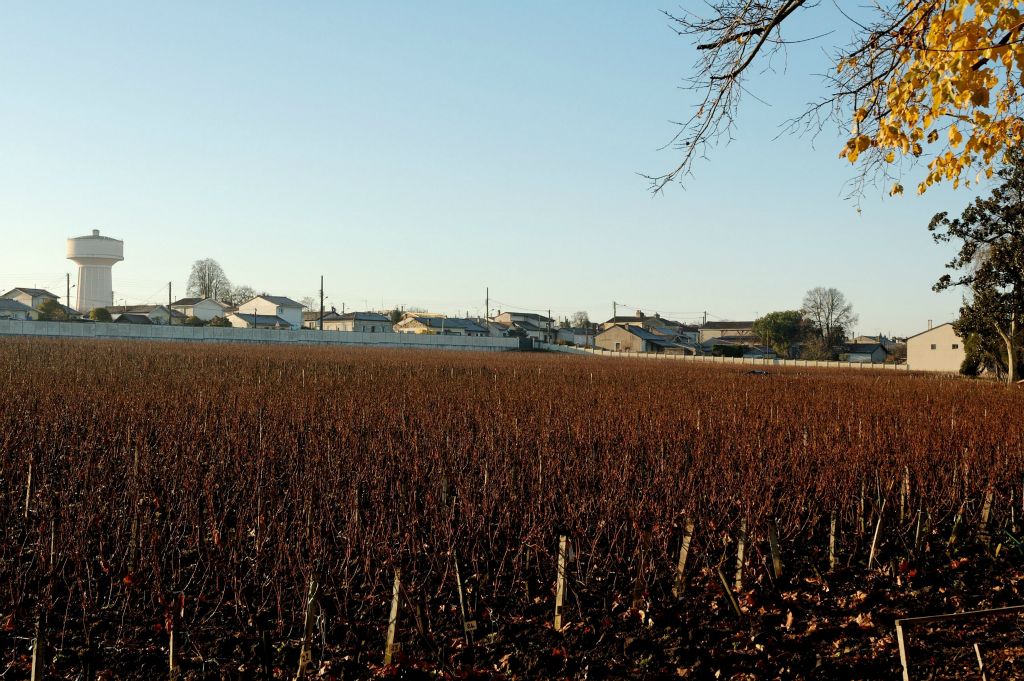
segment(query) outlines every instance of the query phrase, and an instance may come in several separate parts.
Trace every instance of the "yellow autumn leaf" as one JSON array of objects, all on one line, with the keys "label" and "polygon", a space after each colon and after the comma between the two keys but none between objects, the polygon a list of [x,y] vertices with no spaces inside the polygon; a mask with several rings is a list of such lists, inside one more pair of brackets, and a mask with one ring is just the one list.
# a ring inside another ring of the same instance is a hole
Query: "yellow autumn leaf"
[{"label": "yellow autumn leaf", "polygon": [[962,140],[962,136],[958,129],[956,125],[952,125],[949,130],[948,135],[950,144],[954,147],[958,146]]}]

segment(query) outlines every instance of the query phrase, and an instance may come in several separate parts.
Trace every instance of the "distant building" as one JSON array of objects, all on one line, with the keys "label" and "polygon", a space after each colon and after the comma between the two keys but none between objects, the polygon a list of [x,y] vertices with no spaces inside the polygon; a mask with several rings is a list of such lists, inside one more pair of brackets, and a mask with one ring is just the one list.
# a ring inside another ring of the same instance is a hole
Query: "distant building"
[{"label": "distant building", "polygon": [[944,323],[907,338],[907,364],[911,370],[958,373],[966,356],[963,339],[956,334],[951,323]]},{"label": "distant building", "polygon": [[52,300],[56,301],[69,319],[76,319],[82,316],[79,312],[68,306],[60,303],[60,298],[56,295],[44,289],[21,287],[17,287],[3,294],[0,298],[14,300],[38,311],[41,305],[48,300]]},{"label": "distant building", "polygon": [[618,352],[629,352],[691,354],[691,350],[678,343],[659,335],[652,333],[641,326],[632,324],[621,324],[605,328],[595,335],[595,347]]},{"label": "distant building", "polygon": [[288,329],[292,328],[287,320],[277,315],[270,315],[256,314],[244,312],[233,312],[228,314],[226,318],[232,327],[239,328],[276,329]]},{"label": "distant building", "polygon": [[703,344],[709,339],[727,336],[748,336],[753,335],[753,321],[714,321],[705,323],[699,327],[698,342]]},{"label": "distant building", "polygon": [[491,318],[492,322],[520,330],[528,337],[537,341],[554,343],[557,331],[554,327],[554,320],[544,315],[532,313],[500,311],[497,315]]},{"label": "distant building", "polygon": [[594,341],[596,334],[595,329],[592,327],[563,327],[558,329],[556,335],[556,342],[562,344],[583,347],[595,347]]},{"label": "distant building", "polygon": [[[299,329],[303,327],[303,305],[285,296],[260,295],[245,302],[238,306],[236,314],[243,314],[255,315],[259,317],[278,317],[286,323],[284,328]],[[259,325],[257,328],[266,328]]]},{"label": "distant building", "polygon": [[481,337],[490,335],[488,329],[473,320],[467,319],[452,318],[414,313],[406,313],[403,318],[393,327],[395,332],[421,334],[457,335]]},{"label": "distant building", "polygon": [[740,356],[748,358],[775,358],[776,354],[770,347],[766,348],[762,339],[758,336],[750,334],[738,335],[711,336],[697,346],[701,355],[711,355]]},{"label": "distant building", "polygon": [[30,321],[38,319],[40,313],[33,308],[15,299],[0,298],[0,319],[4,319],[24,321]]},{"label": "distant building", "polygon": [[180,313],[186,317],[194,317],[204,321],[209,321],[217,317],[224,317],[229,309],[229,306],[212,298],[191,297],[180,299],[170,304],[171,310]]},{"label": "distant building", "polygon": [[872,343],[854,343],[848,344],[845,348],[845,353],[849,362],[862,363],[884,363],[890,354],[885,347],[877,341]]},{"label": "distant building", "polygon": [[[113,321],[117,322],[122,315],[128,315],[141,316],[147,318],[151,324],[166,325],[170,323],[172,318],[171,312],[166,306],[160,305],[129,305],[127,306],[109,306],[105,308],[111,315]],[[124,323],[133,323],[132,320],[128,320]]]},{"label": "distant building", "polygon": [[[388,316],[374,312],[353,312],[339,313],[334,309],[324,312],[323,323],[323,330],[328,331],[336,331],[370,333],[394,333],[393,324]],[[320,312],[316,311],[308,311],[303,314],[304,326],[310,329],[319,329]]]}]

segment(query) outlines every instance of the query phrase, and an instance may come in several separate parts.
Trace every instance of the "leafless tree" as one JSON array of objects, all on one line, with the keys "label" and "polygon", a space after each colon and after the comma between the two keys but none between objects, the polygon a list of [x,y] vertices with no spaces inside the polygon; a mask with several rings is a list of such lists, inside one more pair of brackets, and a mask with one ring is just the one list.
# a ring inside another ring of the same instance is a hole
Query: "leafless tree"
[{"label": "leafless tree", "polygon": [[[731,140],[741,100],[747,90],[744,82],[751,72],[771,71],[785,62],[789,45],[823,38],[841,28],[853,30],[851,41],[826,53],[822,67],[823,94],[811,102],[800,115],[782,122],[782,132],[805,132],[815,136],[828,123],[836,124],[844,134],[858,109],[864,112],[857,122],[857,132],[872,135],[886,114],[886,89],[908,51],[915,47],[907,42],[920,22],[927,19],[945,3],[922,0],[880,0],[856,9],[858,18],[847,13],[844,2],[823,3],[819,0],[706,0],[695,10],[684,9],[680,14],[665,13],[673,30],[680,36],[694,40],[699,57],[683,88],[699,93],[699,100],[689,118],[677,123],[678,130],[665,147],[675,149],[680,155],[675,166],[661,175],[646,175],[654,192],[691,174],[694,163],[706,156],[711,146]],[[885,162],[885,152],[874,148],[861,151],[857,175],[853,180],[851,196],[859,196],[868,183],[892,178],[898,169]],[[834,5],[837,18],[818,35],[785,36],[782,27],[796,15],[811,11],[826,19],[822,4]]]},{"label": "leafless tree", "polygon": [[577,311],[571,316],[570,323],[573,328],[582,328],[590,326],[589,314],[585,311]]},{"label": "leafless tree", "polygon": [[843,293],[834,288],[817,287],[810,290],[805,294],[802,311],[804,315],[818,332],[823,342],[829,347],[842,341],[847,331],[851,329],[858,319],[857,315],[853,313],[852,304],[848,302]]},{"label": "leafless tree", "polygon": [[217,298],[218,295],[223,296],[231,290],[231,285],[223,270],[217,261],[211,258],[199,259],[193,263],[187,286],[188,295],[204,298]]},{"label": "leafless tree", "polygon": [[221,302],[234,306],[239,306],[256,296],[256,292],[251,286],[245,285],[239,285],[232,288],[220,297]]}]

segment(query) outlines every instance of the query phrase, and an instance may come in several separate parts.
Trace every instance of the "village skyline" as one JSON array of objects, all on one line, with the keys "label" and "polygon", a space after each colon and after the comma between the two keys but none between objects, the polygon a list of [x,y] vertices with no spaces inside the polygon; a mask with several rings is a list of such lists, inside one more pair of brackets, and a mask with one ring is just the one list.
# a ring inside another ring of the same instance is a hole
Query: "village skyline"
[{"label": "village skyline", "polygon": [[884,188],[869,190],[858,206],[843,197],[851,169],[835,160],[841,137],[830,130],[818,138],[778,136],[777,121],[804,103],[816,81],[807,62],[822,46],[793,46],[785,69],[759,83],[748,101],[734,141],[684,181],[653,197],[640,173],[657,172],[672,162],[671,152],[659,151],[694,101],[677,86],[694,56],[692,48],[671,33],[657,3],[599,8],[570,3],[560,6],[399,8],[310,6],[300,13],[267,6],[257,13],[205,7],[197,14],[150,8],[78,7],[55,13],[36,7],[16,8],[0,33],[4,59],[19,66],[0,75],[11,105],[0,114],[5,155],[0,221],[13,239],[0,252],[0,288],[36,286],[60,292],[70,267],[61,250],[65,239],[97,227],[126,241],[126,260],[114,271],[115,297],[129,304],[166,302],[166,282],[182,295],[193,260],[215,257],[233,281],[298,300],[316,294],[322,274],[332,305],[374,309],[416,307],[449,314],[484,316],[485,287],[502,307],[568,316],[582,309],[596,320],[612,316],[612,303],[692,321],[707,310],[710,319],[751,319],[775,310],[796,309],[806,289],[830,285],[846,293],[860,316],[858,332],[908,335],[956,316],[961,296],[930,291],[952,251],[933,244],[925,226],[936,211],[967,204],[973,192],[937,188],[924,196],[884,197]]}]

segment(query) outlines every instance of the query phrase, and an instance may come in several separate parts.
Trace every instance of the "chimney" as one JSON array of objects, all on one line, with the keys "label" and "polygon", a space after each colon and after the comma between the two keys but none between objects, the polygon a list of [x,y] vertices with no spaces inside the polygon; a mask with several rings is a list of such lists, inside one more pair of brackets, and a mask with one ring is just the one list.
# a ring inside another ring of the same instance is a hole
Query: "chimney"
[{"label": "chimney", "polygon": [[92,232],[92,236],[99,236],[100,234],[100,230],[98,229],[93,229]]},{"label": "chimney", "polygon": [[933,321],[930,319],[929,318],[927,325],[928,330],[931,330],[933,327]]}]

